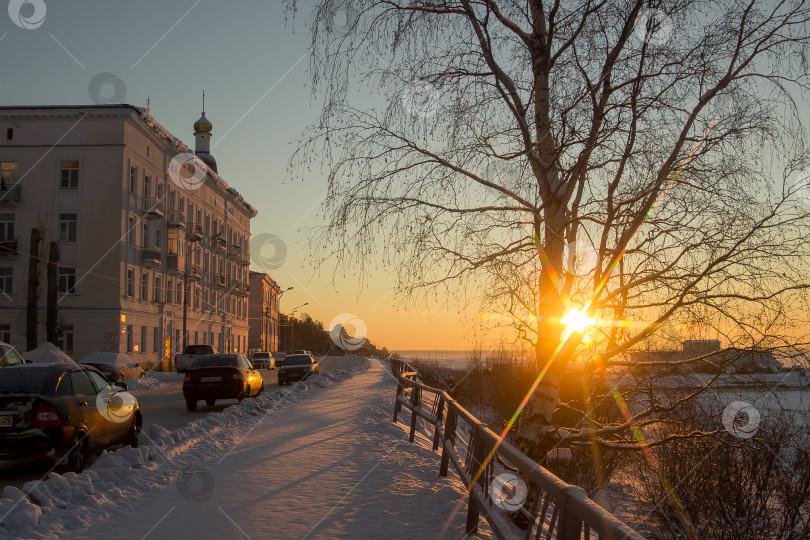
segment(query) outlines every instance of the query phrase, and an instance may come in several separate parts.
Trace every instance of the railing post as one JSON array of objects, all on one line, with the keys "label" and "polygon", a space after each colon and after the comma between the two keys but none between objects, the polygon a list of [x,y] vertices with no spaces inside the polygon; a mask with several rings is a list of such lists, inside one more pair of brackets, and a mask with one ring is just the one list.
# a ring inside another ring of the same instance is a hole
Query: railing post
[{"label": "railing post", "polygon": [[419,398],[418,394],[419,388],[412,386],[411,389],[411,418],[409,438],[409,442],[414,442],[414,438],[417,420],[417,415],[415,411],[416,407],[418,406]]},{"label": "railing post", "polygon": [[440,428],[443,418],[444,398],[444,394],[439,394],[438,400],[439,398],[436,414],[436,421],[434,433],[433,445],[432,447],[434,451],[438,449],[440,434],[441,430]]},{"label": "railing post", "polygon": [[[486,449],[481,431],[486,426],[483,424],[471,425],[470,441],[472,453],[469,470],[471,483],[468,487],[468,511],[466,523],[466,532],[468,536],[477,533],[480,516],[480,509],[477,500],[472,494],[475,489],[477,484],[484,485],[487,481],[485,471],[478,472],[484,467],[483,463],[486,456]],[[474,483],[471,481],[478,476]]]},{"label": "railing post", "polygon": [[447,440],[455,444],[455,433],[457,425],[457,411],[453,406],[455,402],[452,398],[447,399],[447,419],[444,432],[444,438],[442,444],[442,452],[440,468],[440,476],[447,477],[448,471],[449,459],[450,457],[446,447]]},{"label": "railing post", "polygon": [[558,540],[580,540],[583,525],[582,520],[569,510],[570,506],[569,501],[569,497],[573,499],[572,495],[576,492],[583,492],[582,488],[574,487],[565,489],[560,508],[558,535]]}]

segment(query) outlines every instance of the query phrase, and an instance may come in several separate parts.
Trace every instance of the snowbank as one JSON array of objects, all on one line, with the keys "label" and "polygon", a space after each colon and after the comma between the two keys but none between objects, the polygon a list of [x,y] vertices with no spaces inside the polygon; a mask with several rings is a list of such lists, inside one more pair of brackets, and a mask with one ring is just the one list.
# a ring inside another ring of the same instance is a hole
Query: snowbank
[{"label": "snowbank", "polygon": [[150,389],[156,388],[166,383],[173,382],[179,382],[183,380],[185,374],[170,372],[147,372],[146,376],[139,378],[131,378],[126,381],[129,390]]},{"label": "snowbank", "polygon": [[50,343],[45,343],[39,347],[30,351],[21,354],[24,360],[31,361],[35,363],[63,363],[71,364],[76,363],[57,347]]},{"label": "snowbank", "polygon": [[[370,361],[366,360],[362,366],[313,377],[290,387],[278,388],[206,416],[172,432],[156,425],[151,426],[150,433],[142,433],[140,448],[124,447],[112,452],[104,452],[90,467],[80,474],[68,473],[62,475],[51,472],[45,480],[25,483],[23,491],[13,487],[6,487],[0,500],[0,537],[51,538],[82,537],[81,531],[109,516],[112,511],[131,507],[143,492],[180,480],[187,466],[210,456],[211,452],[224,452],[232,442],[225,435],[239,433],[257,423],[258,418],[276,411],[319,388],[326,388],[370,367]],[[167,377],[178,375],[152,373],[144,378],[156,381],[178,379]]]}]

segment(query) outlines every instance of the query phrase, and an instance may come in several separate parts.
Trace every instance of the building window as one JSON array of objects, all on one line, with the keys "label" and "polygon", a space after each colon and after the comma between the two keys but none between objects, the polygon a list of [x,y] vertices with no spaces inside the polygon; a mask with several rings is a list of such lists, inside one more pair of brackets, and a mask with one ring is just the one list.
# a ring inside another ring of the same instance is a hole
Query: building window
[{"label": "building window", "polygon": [[129,190],[131,194],[137,194],[137,169],[135,166],[131,166],[130,169],[129,186]]},{"label": "building window", "polygon": [[181,334],[180,330],[176,330],[175,333],[175,351],[178,353],[182,353]]},{"label": "building window", "polygon": [[160,352],[160,341],[161,343],[160,329],[159,327],[155,327],[153,333],[153,338],[154,342],[153,347],[153,352],[157,352],[156,353]]},{"label": "building window", "polygon": [[176,297],[178,305],[183,303],[183,284],[179,279],[176,283]]},{"label": "building window", "polygon": [[127,231],[128,243],[132,246],[136,245],[136,220],[134,216],[129,216],[128,221],[128,227]]},{"label": "building window", "polygon": [[8,344],[11,340],[11,328],[10,324],[2,324],[0,327],[0,341]]},{"label": "building window", "polygon": [[59,216],[58,225],[59,241],[66,242],[77,242],[77,213],[60,213]]},{"label": "building window", "polygon": [[174,284],[172,279],[167,279],[166,292],[166,303],[170,304],[174,303],[173,298]]},{"label": "building window", "polygon": [[156,275],[154,280],[153,295],[153,301],[159,302],[162,297],[160,287],[160,276]]},{"label": "building window", "polygon": [[74,329],[73,325],[61,325],[56,342],[56,344],[64,353],[69,353],[74,351]]},{"label": "building window", "polygon": [[[146,271],[142,274],[141,293],[141,299],[148,301],[149,297],[148,293],[149,281],[149,275]],[[144,350],[146,349],[141,349]]]},{"label": "building window", "polygon": [[141,337],[140,352],[146,353],[147,349],[147,327],[143,326],[141,329]]},{"label": "building window", "polygon": [[0,161],[0,186],[5,190],[17,183],[19,163],[15,161]]},{"label": "building window", "polygon": [[127,275],[126,292],[127,296],[134,297],[135,288],[134,271],[133,269],[127,269]]},{"label": "building window", "polygon": [[145,174],[143,184],[144,188],[143,195],[144,198],[148,198],[151,197],[151,177],[146,175]]},{"label": "building window", "polygon": [[9,267],[2,267],[0,270],[0,293],[7,296],[13,294],[13,268]]},{"label": "building window", "polygon": [[15,217],[13,213],[0,213],[0,241],[14,240],[15,236]]},{"label": "building window", "polygon": [[167,253],[170,255],[174,255],[185,256],[185,232],[178,228],[173,228],[169,230],[168,234]]},{"label": "building window", "polygon": [[127,333],[127,337],[126,342],[127,352],[133,352],[134,346],[134,327],[131,325],[127,325],[126,328]]},{"label": "building window", "polygon": [[157,227],[155,233],[155,238],[154,247],[160,249],[162,245],[161,242],[161,230]]},{"label": "building window", "polygon": [[199,332],[197,331],[195,331],[194,336],[194,343],[197,344],[199,343]]},{"label": "building window", "polygon": [[62,161],[61,164],[60,188],[67,189],[74,189],[78,188],[79,178],[79,161]]},{"label": "building window", "polygon": [[151,247],[149,241],[148,242],[149,236],[149,226],[148,222],[145,221],[143,224],[142,237],[142,246],[145,247]]},{"label": "building window", "polygon": [[66,267],[60,266],[58,269],[58,294],[75,294],[76,280],[76,270],[72,267]]}]

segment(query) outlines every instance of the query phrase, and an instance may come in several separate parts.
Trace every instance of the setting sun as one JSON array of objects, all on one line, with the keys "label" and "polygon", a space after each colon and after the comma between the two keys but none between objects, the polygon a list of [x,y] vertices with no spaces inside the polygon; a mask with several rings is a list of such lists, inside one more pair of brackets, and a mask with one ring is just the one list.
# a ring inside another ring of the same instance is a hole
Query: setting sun
[{"label": "setting sun", "polygon": [[569,335],[574,332],[582,333],[590,326],[594,324],[594,320],[586,315],[583,311],[574,309],[566,313],[559,321],[566,326],[566,330]]}]

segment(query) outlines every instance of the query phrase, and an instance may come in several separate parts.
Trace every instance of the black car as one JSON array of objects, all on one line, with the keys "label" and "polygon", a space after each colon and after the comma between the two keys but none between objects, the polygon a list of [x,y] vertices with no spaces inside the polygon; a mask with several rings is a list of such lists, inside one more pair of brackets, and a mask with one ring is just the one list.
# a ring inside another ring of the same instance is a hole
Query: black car
[{"label": "black car", "polygon": [[84,468],[89,452],[100,450],[112,445],[121,444],[137,447],[142,423],[142,415],[137,399],[126,391],[125,385],[114,386],[94,368],[82,365],[58,364],[29,364],[4,368],[0,377],[0,459],[20,459],[40,455],[51,455],[69,470],[79,472]]},{"label": "black car", "polygon": [[213,354],[198,357],[186,373],[183,384],[183,391],[188,411],[196,411],[198,400],[203,399],[208,406],[213,406],[217,399],[236,399],[240,401],[246,397],[251,397],[260,393],[264,390],[264,386],[262,377],[245,356],[234,354]]},{"label": "black car", "polygon": [[309,354],[292,354],[285,357],[283,366],[278,369],[278,380],[280,386],[291,382],[303,380],[313,374],[319,374],[319,365],[317,360]]}]

